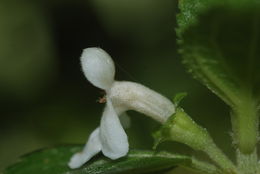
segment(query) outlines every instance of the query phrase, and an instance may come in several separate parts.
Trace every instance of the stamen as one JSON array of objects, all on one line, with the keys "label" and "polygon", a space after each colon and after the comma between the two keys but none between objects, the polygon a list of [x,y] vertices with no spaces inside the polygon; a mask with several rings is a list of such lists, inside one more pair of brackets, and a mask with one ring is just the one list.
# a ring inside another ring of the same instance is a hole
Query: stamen
[{"label": "stamen", "polygon": [[106,101],[106,96],[102,96],[104,97],[100,97],[97,102],[101,104],[102,104],[106,103],[107,99]]}]

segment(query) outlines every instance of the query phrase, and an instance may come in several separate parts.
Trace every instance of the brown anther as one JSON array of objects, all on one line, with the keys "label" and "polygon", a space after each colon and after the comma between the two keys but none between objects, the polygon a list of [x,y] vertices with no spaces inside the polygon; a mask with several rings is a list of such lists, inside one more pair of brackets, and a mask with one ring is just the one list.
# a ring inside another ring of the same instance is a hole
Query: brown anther
[{"label": "brown anther", "polygon": [[106,97],[105,96],[98,99],[98,103],[102,103],[100,104],[106,103]]}]

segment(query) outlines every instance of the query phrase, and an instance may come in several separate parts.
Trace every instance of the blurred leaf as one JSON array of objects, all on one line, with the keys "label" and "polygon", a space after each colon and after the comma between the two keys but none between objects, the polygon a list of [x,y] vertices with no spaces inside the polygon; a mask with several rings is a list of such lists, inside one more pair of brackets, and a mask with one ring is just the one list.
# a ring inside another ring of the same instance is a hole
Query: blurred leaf
[{"label": "blurred leaf", "polygon": [[23,2],[17,0],[11,1],[4,0],[0,2],[0,79],[0,95],[5,95],[10,98],[13,97],[19,97],[23,99],[27,99],[36,94],[47,85],[50,81],[52,73],[55,72],[54,67],[54,52],[49,29],[46,15],[44,13],[44,9],[42,5],[39,1],[32,1],[30,0]]},{"label": "blurred leaf", "polygon": [[235,136],[238,142],[240,148],[243,152],[247,153],[253,150],[257,140],[257,96],[259,97],[260,90],[259,86],[260,82],[260,28],[260,5],[259,1],[249,0],[230,0],[226,1],[210,0],[182,0],[179,5],[181,12],[178,16],[178,23],[179,27],[177,31],[179,39],[180,50],[179,51],[182,56],[184,64],[186,64],[189,70],[195,78],[199,80],[213,92],[219,96],[223,101],[233,108],[233,127],[235,130]]},{"label": "blurred leaf", "polygon": [[143,173],[152,172],[163,171],[171,169],[180,164],[189,164],[191,159],[187,156],[177,155],[165,152],[158,152],[134,150],[129,152],[127,156],[117,160],[111,160],[100,155],[89,162],[82,167],[76,170],[72,170],[68,168],[67,164],[72,154],[81,150],[83,146],[61,146],[59,147],[38,151],[22,157],[18,163],[6,169],[5,174],[66,174],[101,174],[136,173]]}]

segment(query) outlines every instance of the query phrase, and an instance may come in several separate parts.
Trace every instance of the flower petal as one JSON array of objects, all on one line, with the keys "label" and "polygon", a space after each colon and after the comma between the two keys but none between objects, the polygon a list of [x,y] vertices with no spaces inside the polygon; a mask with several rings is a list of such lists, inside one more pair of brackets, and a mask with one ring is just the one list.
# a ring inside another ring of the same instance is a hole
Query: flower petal
[{"label": "flower petal", "polygon": [[100,137],[102,145],[102,151],[104,155],[112,159],[116,159],[124,156],[127,154],[129,146],[127,136],[114,109],[110,100],[108,100],[107,103],[106,107],[103,113],[103,115],[101,119],[100,132]]},{"label": "flower petal", "polygon": [[130,118],[126,112],[122,113],[119,117],[121,123],[124,129],[125,128],[126,129],[130,127],[131,123],[131,119]]},{"label": "flower petal", "polygon": [[100,136],[99,138],[100,129],[98,128],[96,128],[91,134],[82,152],[77,153],[72,156],[68,165],[69,165],[70,168],[75,169],[73,168],[78,168],[80,167],[85,163],[91,158],[95,155],[100,152],[102,147],[101,145]]},{"label": "flower petal", "polygon": [[102,89],[106,90],[110,88],[114,81],[115,70],[114,63],[112,59],[108,53],[106,53],[103,49],[94,47],[92,48],[88,48],[84,49],[82,54],[81,57],[81,63],[82,69],[87,79],[95,86]]},{"label": "flower petal", "polygon": [[175,112],[175,107],[173,103],[168,99],[160,94],[149,88],[137,83],[125,81],[115,81],[113,84],[107,97],[109,97],[112,101],[116,109],[117,108],[124,108],[123,112],[124,111],[130,110],[134,110],[142,113],[162,123],[166,122],[169,117]]}]

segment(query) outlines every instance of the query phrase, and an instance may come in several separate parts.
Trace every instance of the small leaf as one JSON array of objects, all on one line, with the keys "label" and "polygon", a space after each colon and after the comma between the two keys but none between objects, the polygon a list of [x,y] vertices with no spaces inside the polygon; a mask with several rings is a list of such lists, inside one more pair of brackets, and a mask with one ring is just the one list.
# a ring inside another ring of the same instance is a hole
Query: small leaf
[{"label": "small leaf", "polygon": [[173,101],[175,105],[175,107],[178,107],[180,103],[187,95],[187,93],[185,92],[180,92],[182,93],[177,93],[174,98]]},{"label": "small leaf", "polygon": [[163,137],[162,131],[163,133],[162,129],[163,131],[162,127],[160,130],[153,133],[154,142],[153,147],[154,150],[156,150],[158,146],[158,145],[167,140],[165,137],[164,135]]},{"label": "small leaf", "polygon": [[156,172],[168,170],[173,168],[180,164],[184,164],[188,165],[191,161],[189,157],[181,155],[177,155],[166,152],[158,152],[148,151],[134,150],[130,151],[126,157],[121,158],[117,160],[111,160],[101,155],[96,157],[80,168],[72,170],[67,165],[70,158],[74,153],[79,151],[83,148],[80,146],[61,146],[59,147],[38,151],[22,157],[19,162],[13,165],[5,170],[4,174],[118,174],[123,173],[136,174],[143,173]]}]

